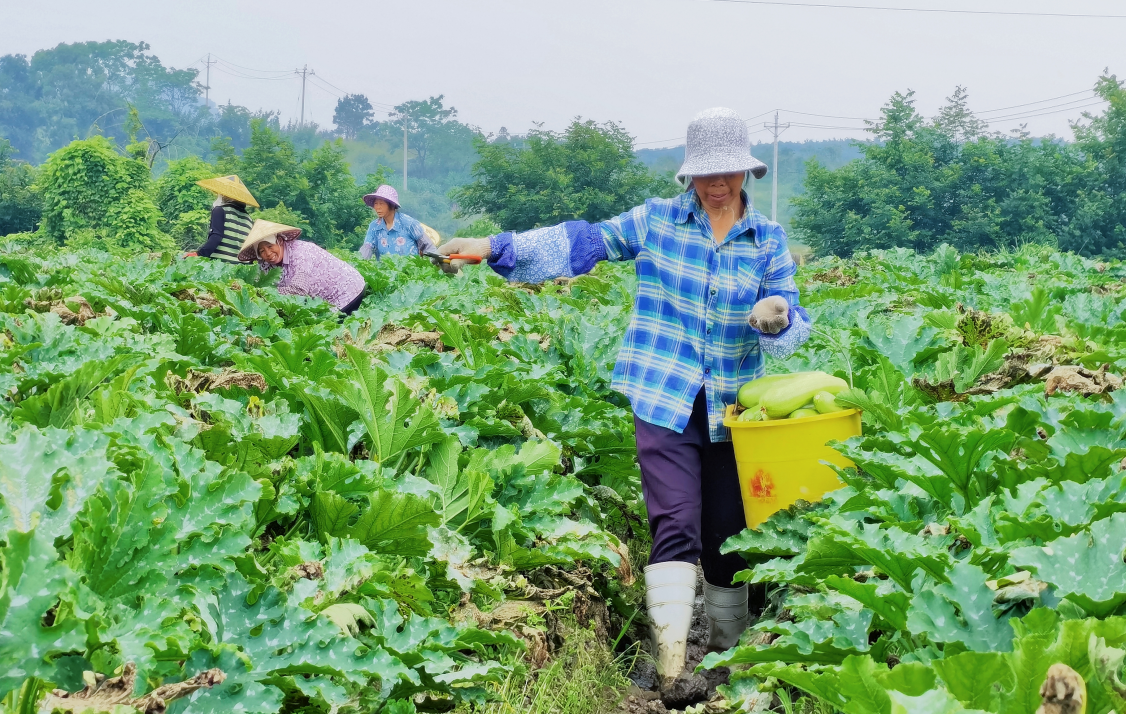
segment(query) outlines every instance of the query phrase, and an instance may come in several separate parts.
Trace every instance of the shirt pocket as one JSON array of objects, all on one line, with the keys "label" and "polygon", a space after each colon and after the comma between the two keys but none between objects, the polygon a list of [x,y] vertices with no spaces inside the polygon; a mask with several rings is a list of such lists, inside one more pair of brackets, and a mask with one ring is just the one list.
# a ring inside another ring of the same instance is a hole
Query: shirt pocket
[{"label": "shirt pocket", "polygon": [[736,280],[736,300],[743,304],[752,305],[757,301],[763,281],[763,277],[768,264],[768,259],[763,258],[758,260],[750,259],[741,260],[738,265]]}]

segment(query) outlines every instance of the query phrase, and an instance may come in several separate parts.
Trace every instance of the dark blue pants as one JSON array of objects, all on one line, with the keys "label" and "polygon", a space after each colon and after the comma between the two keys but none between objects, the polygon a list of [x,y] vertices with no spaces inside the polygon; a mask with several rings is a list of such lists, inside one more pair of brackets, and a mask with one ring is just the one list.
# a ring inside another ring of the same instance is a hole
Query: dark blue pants
[{"label": "dark blue pants", "polygon": [[653,541],[649,562],[653,564],[672,561],[695,563],[699,558],[707,582],[720,587],[731,587],[733,575],[749,566],[738,553],[720,555],[719,548],[726,539],[742,531],[746,525],[732,442],[714,443],[710,441],[705,391],[701,389],[696,398],[688,425],[681,434],[634,417],[639,464],[642,476],[642,486]]}]

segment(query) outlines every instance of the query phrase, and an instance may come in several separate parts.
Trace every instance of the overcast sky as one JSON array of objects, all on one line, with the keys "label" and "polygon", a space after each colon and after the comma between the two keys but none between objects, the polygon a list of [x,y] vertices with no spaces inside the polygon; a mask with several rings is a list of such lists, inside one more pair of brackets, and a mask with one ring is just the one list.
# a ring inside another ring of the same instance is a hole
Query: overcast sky
[{"label": "overcast sky", "polygon": [[[64,42],[115,39],[147,42],[167,66],[201,68],[208,52],[225,62],[211,67],[211,99],[282,112],[283,122],[299,113],[300,79],[283,73],[307,65],[317,73],[307,88],[305,116],[328,126],[340,91],[366,94],[378,108],[442,93],[464,121],[492,133],[502,126],[519,133],[539,122],[560,130],[574,117],[620,121],[645,147],[680,144],[687,121],[700,109],[722,104],[733,108],[747,118],[782,108],[781,120],[834,128],[791,127],[782,137],[789,140],[863,136],[860,118],[878,116],[879,108],[895,90],[915,89],[920,109],[929,115],[959,83],[969,88],[972,106],[979,111],[1043,102],[992,113],[995,117],[1055,111],[1042,116],[994,120],[992,128],[1006,130],[1026,121],[1032,133],[1071,136],[1067,120],[1078,118],[1103,67],[1126,76],[1126,19],[992,16],[781,6],[707,0],[305,0],[99,0],[0,0],[0,53],[30,53]],[[900,7],[1126,15],[1126,1],[1116,0],[804,0]],[[762,116],[751,122],[752,130],[761,129]]]}]

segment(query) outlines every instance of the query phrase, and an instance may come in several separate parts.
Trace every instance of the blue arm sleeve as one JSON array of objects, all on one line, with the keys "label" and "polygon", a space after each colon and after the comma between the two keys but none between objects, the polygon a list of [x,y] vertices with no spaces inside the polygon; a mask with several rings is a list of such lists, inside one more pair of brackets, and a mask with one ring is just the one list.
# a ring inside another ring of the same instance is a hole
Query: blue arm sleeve
[{"label": "blue arm sleeve", "polygon": [[589,272],[598,261],[606,259],[606,248],[599,227],[584,221],[571,221],[559,225],[518,233],[504,233],[490,237],[490,253],[489,264],[496,272],[512,282],[537,283],[559,277],[572,277]]}]

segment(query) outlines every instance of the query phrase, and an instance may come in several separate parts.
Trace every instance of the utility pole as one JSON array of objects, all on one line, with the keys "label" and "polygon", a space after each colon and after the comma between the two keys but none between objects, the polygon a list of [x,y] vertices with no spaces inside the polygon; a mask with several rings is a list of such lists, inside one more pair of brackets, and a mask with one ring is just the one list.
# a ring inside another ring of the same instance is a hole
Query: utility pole
[{"label": "utility pole", "polygon": [[778,138],[781,132],[789,128],[791,124],[779,125],[779,114],[776,110],[773,124],[764,122],[764,126],[772,132],[774,144],[773,165],[770,167],[773,175],[772,188],[772,197],[771,220],[776,221],[777,215],[778,177]]},{"label": "utility pole", "polygon": [[219,60],[211,60],[211,53],[209,53],[208,58],[205,63],[206,67],[206,75],[205,96],[205,105],[210,113],[209,99],[210,81],[210,68],[212,64],[216,64]]},{"label": "utility pole", "polygon": [[315,75],[314,70],[309,70],[307,64],[300,69],[294,71],[295,74],[300,74],[302,78],[301,101],[301,118],[300,125],[304,127],[304,115],[305,101],[306,81],[307,75]]}]

